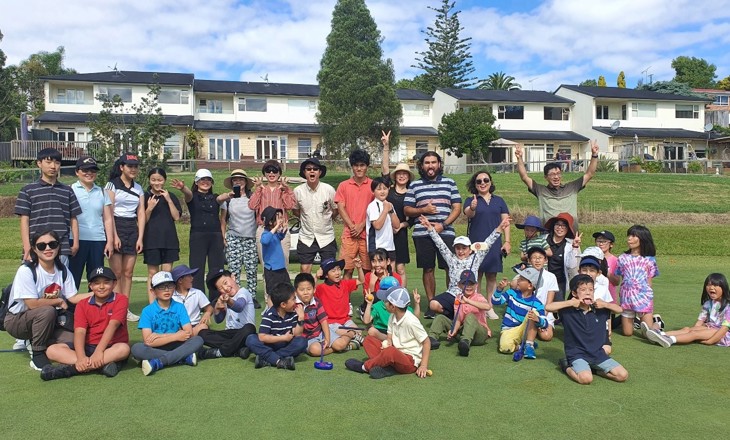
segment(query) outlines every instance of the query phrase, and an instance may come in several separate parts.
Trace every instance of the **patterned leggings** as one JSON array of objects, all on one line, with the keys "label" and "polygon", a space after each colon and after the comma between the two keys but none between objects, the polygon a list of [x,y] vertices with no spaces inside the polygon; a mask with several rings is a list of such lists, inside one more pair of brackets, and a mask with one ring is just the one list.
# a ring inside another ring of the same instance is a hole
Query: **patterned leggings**
[{"label": "patterned leggings", "polygon": [[226,237],[227,246],[225,252],[229,270],[234,276],[240,286],[240,278],[241,270],[245,265],[246,274],[247,288],[254,298],[256,297],[257,285],[257,267],[259,259],[257,254],[255,238],[244,237],[240,237],[227,232]]}]

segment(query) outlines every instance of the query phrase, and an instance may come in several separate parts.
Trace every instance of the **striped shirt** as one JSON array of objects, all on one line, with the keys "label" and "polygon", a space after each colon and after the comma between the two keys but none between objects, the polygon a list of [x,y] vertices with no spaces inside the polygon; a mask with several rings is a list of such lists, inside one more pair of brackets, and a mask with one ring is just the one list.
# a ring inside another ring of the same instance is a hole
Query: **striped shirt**
[{"label": "striped shirt", "polygon": [[120,178],[114,178],[105,185],[105,190],[114,193],[114,204],[113,211],[115,217],[130,218],[137,219],[137,210],[140,203],[143,199],[144,192],[142,188],[137,182],[133,182],[132,187],[127,187]]},{"label": "striped shirt", "polygon": [[[444,222],[452,212],[454,204],[461,204],[462,200],[456,184],[454,180],[450,178],[441,176],[437,176],[434,180],[419,179],[411,183],[403,203],[405,207],[419,208],[423,208],[430,203],[437,208],[438,212],[435,214],[425,214],[425,216],[432,224]],[[412,235],[414,237],[428,237],[428,231],[419,223],[415,224]],[[450,225],[444,228],[442,235],[451,236],[455,235],[454,228]]]},{"label": "striped shirt", "polygon": [[259,329],[259,334],[269,334],[275,336],[280,336],[292,332],[294,327],[297,325],[298,317],[296,312],[291,312],[285,313],[284,317],[280,316],[276,307],[271,307],[262,316],[261,323]]},{"label": "striped shirt", "polygon": [[287,211],[296,208],[296,201],[293,190],[289,187],[279,186],[273,190],[268,184],[258,186],[252,194],[248,203],[249,208],[255,211],[256,223],[259,225],[263,225],[261,218],[261,214],[265,208],[270,206],[274,208],[283,210],[285,219],[288,223],[288,216]]},{"label": "striped shirt", "polygon": [[40,180],[29,184],[22,188],[17,197],[14,211],[16,215],[29,217],[29,237],[46,229],[50,229],[56,232],[60,238],[61,246],[60,255],[71,255],[69,242],[71,219],[80,215],[82,211],[75,195],[71,187],[59,182],[53,184]]},{"label": "striped shirt", "polygon": [[533,294],[529,297],[523,297],[521,292],[509,289],[505,292],[496,290],[492,298],[492,305],[498,305],[507,304],[502,323],[502,329],[514,328],[522,324],[527,314],[531,309],[535,309],[539,315],[538,327],[544,329],[548,327],[544,306],[537,296]]},{"label": "striped shirt", "polygon": [[304,319],[303,332],[302,336],[308,339],[317,338],[322,332],[322,322],[327,320],[328,317],[322,305],[314,298],[306,305],[297,297],[296,302],[303,305],[305,318]]}]

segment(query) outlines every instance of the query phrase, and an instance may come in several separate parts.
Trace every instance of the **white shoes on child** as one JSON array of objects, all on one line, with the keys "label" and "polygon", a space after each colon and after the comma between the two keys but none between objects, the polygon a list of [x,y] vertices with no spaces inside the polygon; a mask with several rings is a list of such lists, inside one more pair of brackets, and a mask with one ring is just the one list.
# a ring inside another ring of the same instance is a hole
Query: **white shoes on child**
[{"label": "white shoes on child", "polygon": [[140,317],[137,315],[128,310],[127,315],[127,320],[132,322],[136,322],[139,321]]}]

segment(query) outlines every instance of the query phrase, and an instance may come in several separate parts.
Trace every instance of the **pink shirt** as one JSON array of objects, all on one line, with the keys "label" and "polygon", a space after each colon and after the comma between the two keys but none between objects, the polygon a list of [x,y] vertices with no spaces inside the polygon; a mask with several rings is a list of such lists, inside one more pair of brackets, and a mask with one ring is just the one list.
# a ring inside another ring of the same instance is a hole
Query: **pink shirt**
[{"label": "pink shirt", "polygon": [[272,190],[267,183],[257,187],[255,191],[251,194],[249,201],[249,208],[255,211],[256,215],[256,221],[258,225],[262,225],[261,214],[265,208],[270,206],[276,209],[283,209],[285,218],[288,222],[287,210],[295,209],[296,202],[293,190],[289,187],[280,186]]},{"label": "pink shirt", "polygon": [[[354,224],[364,223],[366,218],[367,208],[369,204],[374,198],[371,188],[372,179],[366,177],[364,181],[359,185],[355,182],[354,178],[347,179],[338,185],[334,199],[335,203],[345,202],[345,210]],[[350,236],[350,229],[346,226],[343,230],[343,236]],[[365,228],[361,233],[360,238],[365,238]]]},{"label": "pink shirt", "polygon": [[[608,274],[615,274],[616,269],[618,265],[618,258],[612,254],[606,255],[605,256],[607,262],[608,270]],[[614,303],[618,304],[617,290],[617,286],[615,286],[609,282],[609,287],[608,285],[609,292],[612,298]]]},{"label": "pink shirt", "polygon": [[[465,319],[468,314],[474,314],[477,319],[478,323],[484,327],[484,328],[488,328],[486,317],[486,310],[481,310],[474,306],[466,303],[461,303],[461,304],[458,316],[458,320],[463,324]],[[476,293],[467,298],[471,301],[476,302],[488,303],[487,299],[479,293]]]}]

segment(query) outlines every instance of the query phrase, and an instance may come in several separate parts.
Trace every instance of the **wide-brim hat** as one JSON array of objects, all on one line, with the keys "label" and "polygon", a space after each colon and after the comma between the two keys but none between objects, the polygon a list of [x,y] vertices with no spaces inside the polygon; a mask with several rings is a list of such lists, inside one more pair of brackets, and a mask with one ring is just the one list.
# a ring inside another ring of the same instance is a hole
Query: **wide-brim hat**
[{"label": "wide-brim hat", "polygon": [[320,266],[322,270],[322,274],[321,279],[326,279],[329,271],[338,266],[342,269],[344,269],[345,265],[344,259],[340,260],[336,260],[333,258],[329,258],[323,261],[322,261]]},{"label": "wide-brim hat", "polygon": [[568,233],[565,235],[569,238],[575,238],[574,220],[571,214],[564,212],[554,217],[551,218],[545,222],[545,228],[548,232],[552,232],[554,228],[555,223],[559,220],[565,221],[568,226]]},{"label": "wide-brim hat", "polygon": [[327,169],[326,166],[320,163],[319,159],[315,158],[308,158],[301,163],[300,166],[299,176],[306,179],[305,171],[304,171],[307,164],[312,164],[317,166],[320,170],[320,178],[325,177]]},{"label": "wide-brim hat", "polygon": [[520,229],[524,229],[526,227],[533,227],[541,231],[546,231],[542,224],[539,218],[533,215],[528,215],[525,219],[523,223],[519,224],[515,224],[516,228]]},{"label": "wide-brim hat", "polygon": [[409,173],[410,179],[411,181],[415,180],[415,176],[413,172],[411,171],[410,166],[406,163],[399,163],[394,170],[390,173],[390,177],[392,182],[395,182],[395,177],[396,173],[400,171],[404,171]]},{"label": "wide-brim hat", "polygon": [[182,264],[175,267],[171,270],[171,274],[173,279],[176,283],[181,278],[188,275],[192,275],[196,274],[199,270],[199,268],[195,268],[191,269],[186,265]]},{"label": "wide-brim hat", "polygon": [[230,176],[224,179],[224,186],[228,189],[233,189],[232,179],[237,177],[245,179],[246,183],[246,189],[250,189],[253,185],[253,181],[248,176],[246,172],[242,169],[236,169],[231,172]]}]

